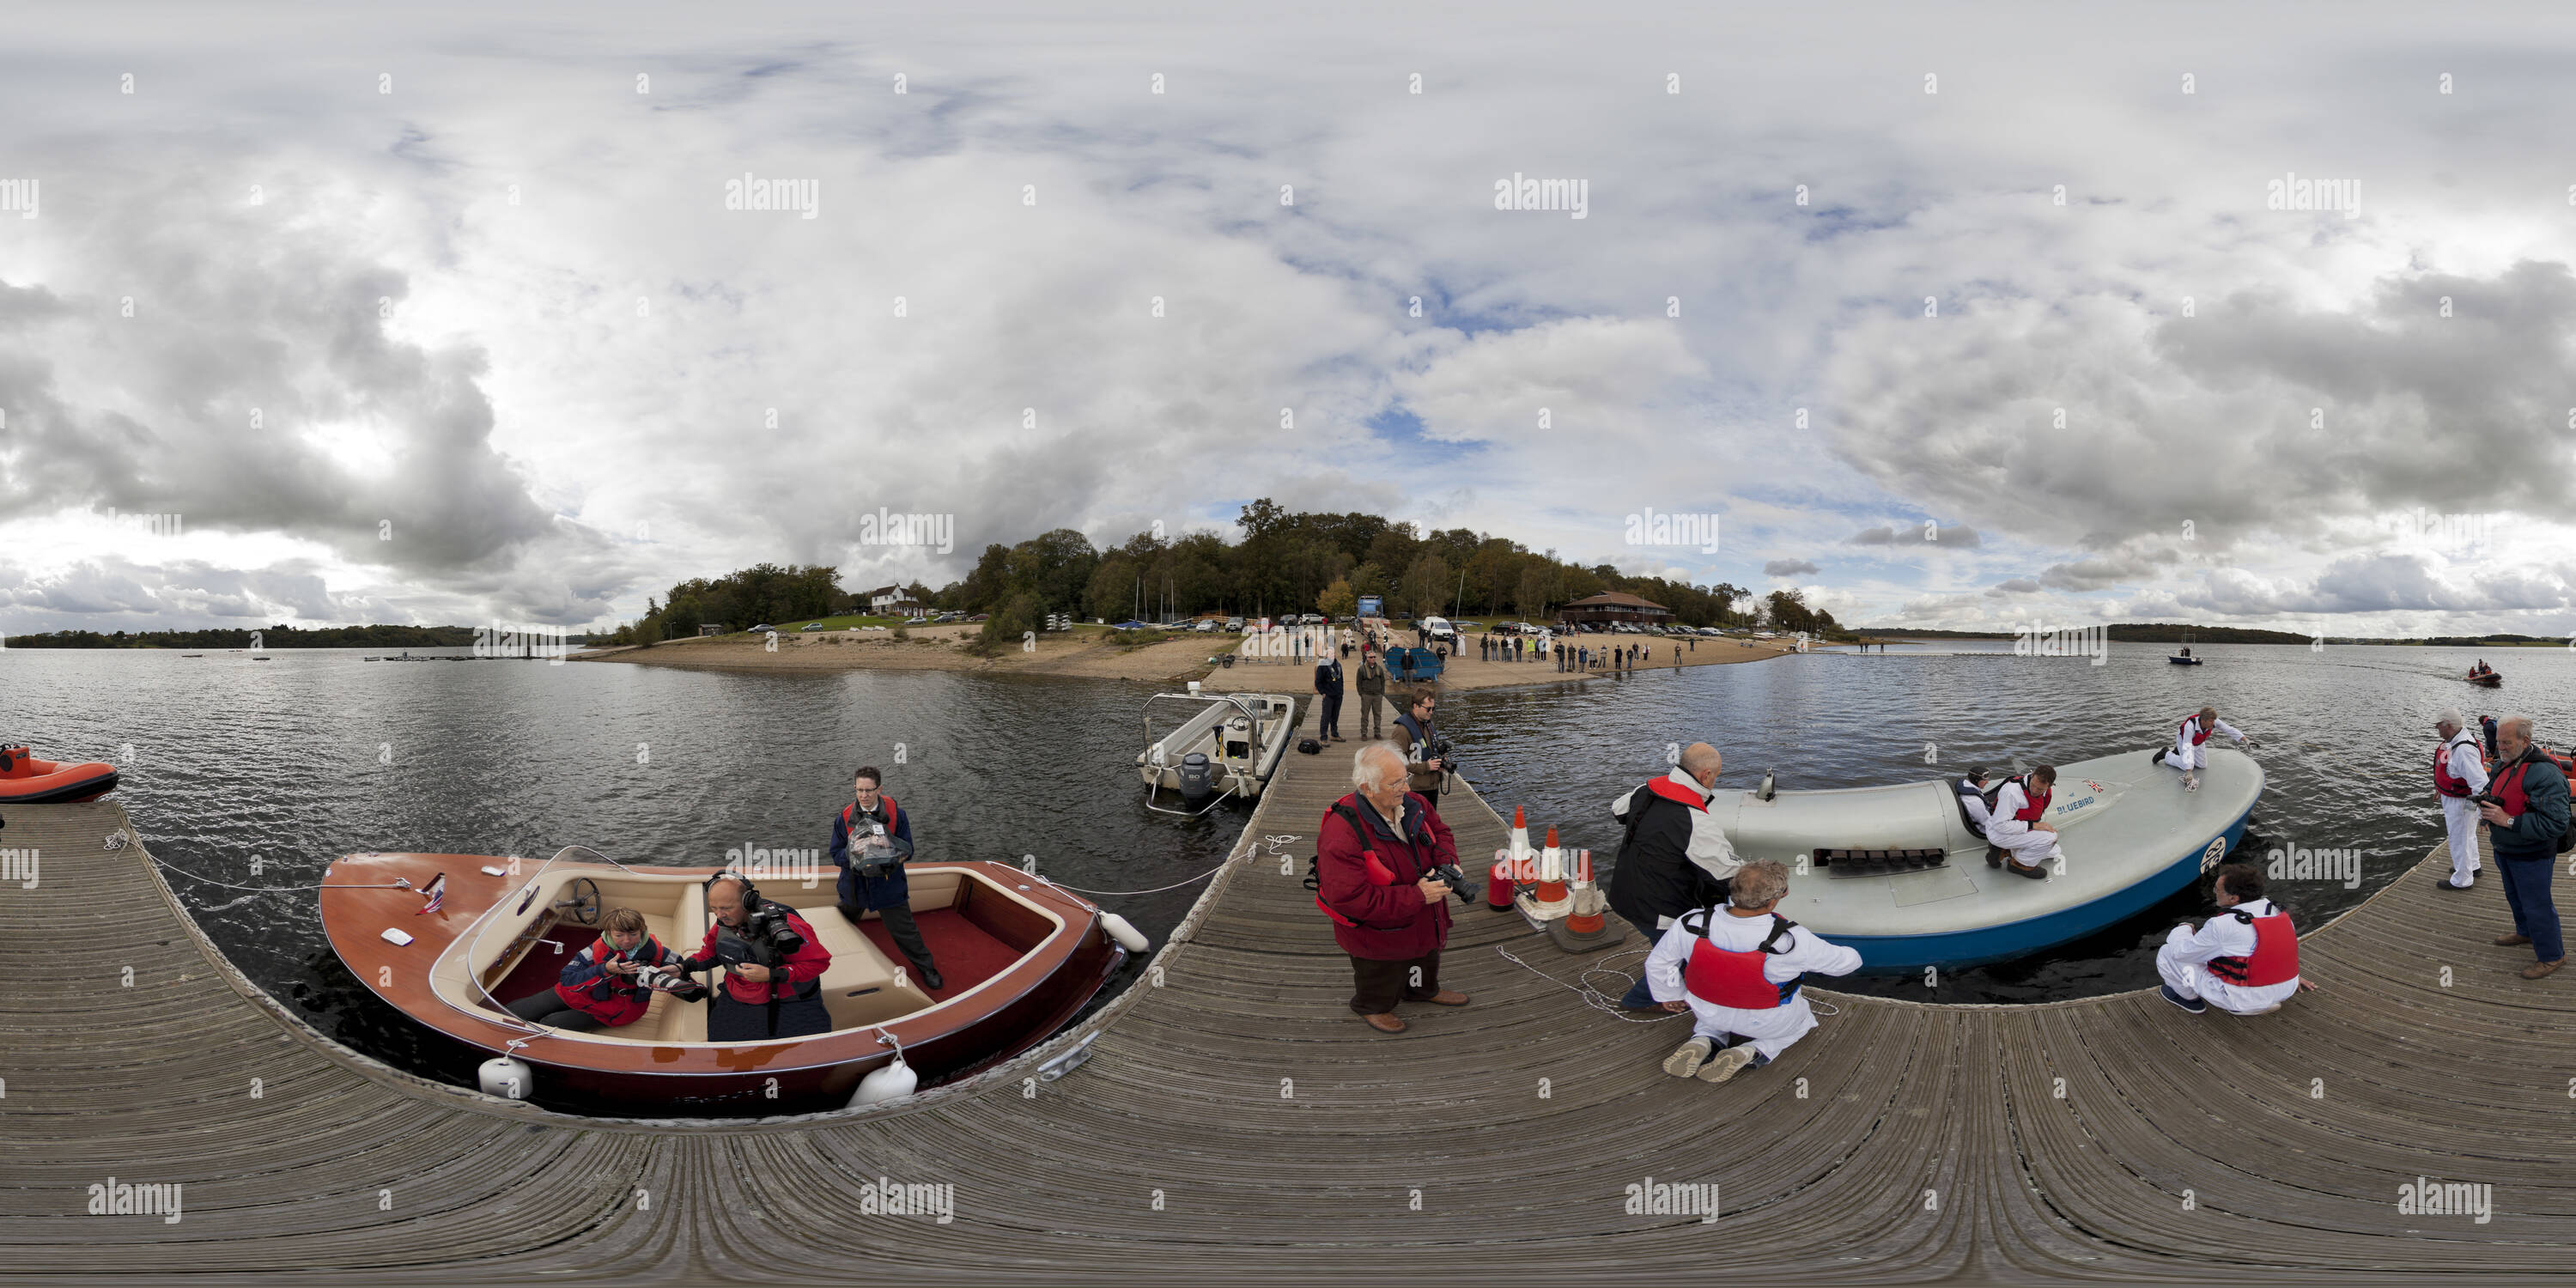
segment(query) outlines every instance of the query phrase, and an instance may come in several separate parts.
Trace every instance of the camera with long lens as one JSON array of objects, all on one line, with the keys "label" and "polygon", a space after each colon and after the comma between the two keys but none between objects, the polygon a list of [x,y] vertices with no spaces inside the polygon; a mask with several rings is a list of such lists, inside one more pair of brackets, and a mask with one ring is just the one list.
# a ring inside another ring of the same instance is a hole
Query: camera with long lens
[{"label": "camera with long lens", "polygon": [[1430,878],[1446,884],[1461,903],[1472,903],[1479,889],[1457,864],[1452,863],[1439,865],[1430,869],[1428,874]]},{"label": "camera with long lens", "polygon": [[638,988],[646,991],[670,993],[684,1001],[692,1001],[704,995],[704,986],[682,974],[657,965],[645,965],[636,973],[635,982]]}]

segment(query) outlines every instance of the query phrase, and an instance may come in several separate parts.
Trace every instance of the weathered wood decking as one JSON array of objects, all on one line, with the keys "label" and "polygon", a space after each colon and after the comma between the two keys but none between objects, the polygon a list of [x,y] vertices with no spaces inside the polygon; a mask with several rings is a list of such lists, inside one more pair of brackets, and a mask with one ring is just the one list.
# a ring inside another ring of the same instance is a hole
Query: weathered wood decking
[{"label": "weathered wood decking", "polygon": [[[1826,994],[1842,1011],[1775,1064],[1715,1088],[1658,1070],[1682,1028],[1603,1015],[1492,951],[1499,943],[1566,980],[1581,967],[1501,914],[1462,912],[1443,980],[1475,995],[1468,1009],[1407,1008],[1411,1032],[1380,1037],[1347,1012],[1348,968],[1300,884],[1315,822],[1347,777],[1346,744],[1290,763],[1161,971],[1100,1016],[1096,1058],[1061,1082],[1024,1085],[1010,1069],[887,1115],[750,1124],[645,1124],[568,1118],[420,1082],[322,1041],[234,976],[178,914],[138,847],[99,848],[127,820],[114,804],[10,809],[0,844],[41,848],[41,881],[0,890],[0,1275],[476,1282],[506,1279],[874,1282],[1355,1277],[1705,1279],[1730,1271],[1831,1281],[2006,1280],[2564,1273],[2576,1235],[2576,973],[2533,984],[2511,975],[2529,953],[2487,944],[2507,923],[2495,877],[2467,896],[2433,896],[2434,858],[2302,946],[2314,992],[2264,1019],[2184,1015],[2145,993],[2035,1007],[1934,1007]],[[1625,1187],[1648,1180],[1718,1183],[1721,1220],[1628,1214]],[[861,1214],[865,1185],[884,1179],[954,1185],[954,1221]],[[2421,1178],[2492,1186],[2493,1218],[2400,1215],[2399,1186]],[[85,1215],[91,1184],[182,1184],[184,1219]],[[1471,868],[1501,843],[1502,820],[1464,792],[1444,802]]]}]

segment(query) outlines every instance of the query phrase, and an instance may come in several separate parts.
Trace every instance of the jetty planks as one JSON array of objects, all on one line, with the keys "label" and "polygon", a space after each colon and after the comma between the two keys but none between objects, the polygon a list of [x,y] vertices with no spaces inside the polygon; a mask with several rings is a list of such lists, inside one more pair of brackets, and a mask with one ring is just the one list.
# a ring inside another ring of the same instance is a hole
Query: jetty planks
[{"label": "jetty planks", "polygon": [[[1408,1033],[1376,1035],[1348,1012],[1349,971],[1302,882],[1317,820],[1347,788],[1352,742],[1286,759],[1227,866],[1148,977],[1077,1031],[1028,1058],[892,1109],[750,1123],[653,1123],[565,1116],[419,1080],[334,1045],[236,975],[184,916],[140,844],[102,848],[131,822],[115,803],[11,808],[0,843],[39,849],[41,880],[0,884],[0,1129],[0,1276],[205,1280],[892,1281],[1302,1279],[1329,1274],[1504,1278],[1707,1276],[1719,1268],[1820,1282],[2166,1280],[2226,1274],[2249,1281],[2562,1273],[2575,1240],[2576,974],[2523,982],[2527,951],[2488,944],[2509,925],[2494,875],[2464,897],[2430,892],[2443,852],[2302,943],[2311,992],[2271,1017],[2189,1016],[2144,993],[2027,1007],[1932,1006],[1811,991],[1838,1012],[1775,1064],[1716,1088],[1659,1071],[1685,1027],[1592,1010],[1566,989],[1594,959],[1562,954],[1508,914],[1458,910],[1442,982],[1474,995],[1470,1008],[1407,1007]],[[1473,873],[1505,842],[1504,819],[1462,784],[1439,804]],[[2492,1186],[2490,1216],[2400,1215],[2399,1186],[2420,1179]],[[181,1184],[183,1217],[86,1214],[91,1184]],[[1717,1184],[1721,1217],[1631,1214],[1626,1189],[1649,1181]],[[862,1211],[885,1181],[954,1186],[950,1220]],[[1034,1061],[1096,1032],[1093,1059],[1060,1082],[1034,1081]],[[1642,944],[1607,965],[1636,971]]]}]

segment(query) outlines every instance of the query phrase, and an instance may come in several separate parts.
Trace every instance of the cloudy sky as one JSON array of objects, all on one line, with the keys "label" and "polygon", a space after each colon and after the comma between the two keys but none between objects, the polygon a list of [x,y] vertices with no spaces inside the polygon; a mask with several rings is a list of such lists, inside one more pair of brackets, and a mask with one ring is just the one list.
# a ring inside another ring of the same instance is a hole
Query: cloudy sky
[{"label": "cloudy sky", "polygon": [[[2576,21],[2545,7],[2458,12],[2342,6],[1705,6],[1290,6],[1292,17],[1178,7],[940,5],[938,19],[791,6],[312,8],[208,22],[195,7],[89,6],[11,24],[0,87],[0,631],[375,621],[613,624],[674,581],[768,559],[835,564],[849,586],[960,576],[982,545],[1070,525],[1107,544],[1148,526],[1224,528],[1249,498],[1489,530],[1587,562],[1808,593],[1849,622],[1980,628],[2158,619],[2374,634],[2574,630],[2576,233]],[[1718,546],[1630,544],[1631,515],[1718,515]],[[954,515],[953,550],[882,541],[878,512]],[[1581,211],[1496,209],[1514,178],[1578,181]]]}]

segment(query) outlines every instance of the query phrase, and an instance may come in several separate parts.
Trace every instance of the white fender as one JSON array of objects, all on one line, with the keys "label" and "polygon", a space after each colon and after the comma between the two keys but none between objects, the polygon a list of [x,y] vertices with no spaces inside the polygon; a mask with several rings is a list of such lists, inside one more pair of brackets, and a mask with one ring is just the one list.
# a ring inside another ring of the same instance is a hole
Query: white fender
[{"label": "white fender", "polygon": [[911,1095],[918,1088],[919,1076],[906,1062],[898,1049],[890,1063],[863,1076],[850,1102],[850,1107],[860,1107]]},{"label": "white fender", "polygon": [[1112,913],[1103,913],[1101,917],[1102,926],[1112,938],[1131,953],[1141,954],[1150,947],[1150,941],[1128,921],[1120,915]]},{"label": "white fender", "polygon": [[511,1057],[501,1056],[483,1062],[478,1068],[478,1080],[481,1091],[486,1094],[512,1100],[526,1100],[533,1087],[533,1070],[527,1063]]}]

